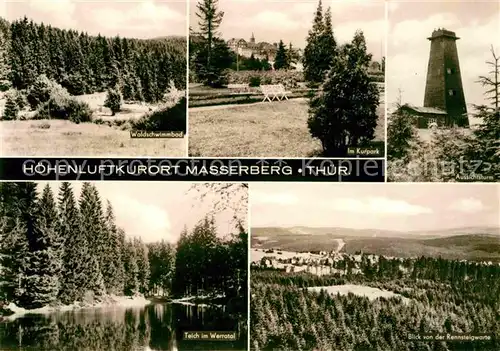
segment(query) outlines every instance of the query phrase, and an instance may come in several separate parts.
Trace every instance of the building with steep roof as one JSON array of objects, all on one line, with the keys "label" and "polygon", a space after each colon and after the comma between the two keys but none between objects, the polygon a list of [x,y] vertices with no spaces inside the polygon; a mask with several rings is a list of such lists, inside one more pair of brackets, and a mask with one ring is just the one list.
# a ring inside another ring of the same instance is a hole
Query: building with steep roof
[{"label": "building with steep roof", "polygon": [[253,56],[258,59],[266,59],[266,58],[270,61],[274,61],[275,56],[277,52],[278,47],[278,43],[256,42],[253,32],[249,42],[242,38],[233,38],[227,41],[227,45],[233,52],[237,53],[241,56],[245,57],[249,57]]}]

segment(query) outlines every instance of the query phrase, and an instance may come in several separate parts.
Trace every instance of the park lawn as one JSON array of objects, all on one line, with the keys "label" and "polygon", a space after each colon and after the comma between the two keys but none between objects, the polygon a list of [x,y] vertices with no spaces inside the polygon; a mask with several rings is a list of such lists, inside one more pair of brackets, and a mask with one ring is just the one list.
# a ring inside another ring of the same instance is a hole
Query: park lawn
[{"label": "park lawn", "polygon": [[131,139],[129,130],[123,130],[113,127],[91,123],[76,124],[65,120],[17,120],[13,121],[0,121],[1,156],[95,156],[118,157],[128,156],[135,157],[145,156],[186,157],[186,138],[178,139]]},{"label": "park lawn", "polygon": [[320,142],[311,137],[307,128],[307,102],[303,99],[268,103],[260,103],[222,108],[195,108],[189,110],[189,152],[192,156],[215,157],[301,157],[314,156],[321,151]]},{"label": "park lawn", "polygon": [[[246,105],[223,107],[203,107],[189,109],[189,156],[218,157],[313,157],[321,154],[321,145],[318,139],[312,138],[307,127],[308,111],[308,104],[306,99],[295,99],[287,101],[258,103]],[[379,118],[375,140],[381,141],[385,140],[385,110],[383,105],[378,108]]]}]

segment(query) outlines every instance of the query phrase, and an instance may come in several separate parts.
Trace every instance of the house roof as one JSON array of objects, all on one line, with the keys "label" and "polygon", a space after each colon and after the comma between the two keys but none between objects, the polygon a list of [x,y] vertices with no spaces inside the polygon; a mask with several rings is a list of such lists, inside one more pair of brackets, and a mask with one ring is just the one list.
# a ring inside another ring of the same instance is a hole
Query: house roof
[{"label": "house roof", "polygon": [[409,105],[404,105],[401,107],[405,107],[407,108],[415,111],[422,114],[436,114],[447,115],[447,112],[439,108],[431,107],[424,107]]}]

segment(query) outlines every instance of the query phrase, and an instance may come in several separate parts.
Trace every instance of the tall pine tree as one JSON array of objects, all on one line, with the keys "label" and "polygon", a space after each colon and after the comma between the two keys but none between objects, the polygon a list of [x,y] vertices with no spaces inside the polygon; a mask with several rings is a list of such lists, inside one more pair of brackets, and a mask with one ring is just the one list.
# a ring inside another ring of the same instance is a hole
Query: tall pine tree
[{"label": "tall pine tree", "polygon": [[280,40],[277,51],[274,64],[274,68],[277,70],[284,69],[290,69],[289,56],[282,40]]},{"label": "tall pine tree", "polygon": [[88,262],[87,258],[89,254],[87,240],[82,230],[79,212],[73,191],[69,182],[64,182],[60,185],[58,200],[59,218],[59,234],[64,242],[63,263],[61,286],[59,297],[62,302],[66,304],[70,304],[83,299],[85,289],[88,285]]},{"label": "tall pine tree", "polygon": [[303,57],[304,73],[305,80],[313,86],[317,85],[324,81],[326,75],[332,64],[336,48],[336,43],[333,34],[331,19],[331,10],[328,8],[326,15],[323,15],[323,9],[321,0],[320,0],[314,17],[312,29],[309,31]]},{"label": "tall pine tree", "polygon": [[93,184],[87,182],[83,184],[80,199],[81,228],[87,242],[89,253],[87,271],[88,283],[88,289],[99,295],[105,293],[106,289],[104,276],[103,272],[104,262],[103,256],[105,253],[103,249],[105,245],[103,238],[104,234],[104,227],[102,206],[95,187]]},{"label": "tall pine tree", "polygon": [[[22,307],[37,308],[56,302],[59,291],[60,255],[58,251],[60,245],[57,239],[56,226],[56,216],[52,217],[56,212],[55,205],[51,191],[48,186],[45,188],[41,199],[38,202],[36,184],[30,183],[26,183],[22,190],[22,209],[27,225],[28,249],[27,260],[25,269],[24,286],[25,290],[22,299]],[[48,214],[48,218],[43,216]]]}]

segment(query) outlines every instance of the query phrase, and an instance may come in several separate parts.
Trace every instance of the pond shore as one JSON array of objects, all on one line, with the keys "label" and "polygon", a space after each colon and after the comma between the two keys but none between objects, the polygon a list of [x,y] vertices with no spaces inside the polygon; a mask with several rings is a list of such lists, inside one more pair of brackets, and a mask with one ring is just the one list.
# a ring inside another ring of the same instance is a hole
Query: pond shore
[{"label": "pond shore", "polygon": [[72,311],[76,310],[92,308],[100,308],[113,306],[118,307],[139,307],[147,305],[152,302],[141,295],[129,296],[123,296],[107,295],[93,302],[78,302],[68,305],[62,305],[46,306],[34,309],[27,309],[20,307],[13,303],[5,304],[0,310],[0,322],[3,318],[8,320],[12,320],[27,314],[46,314],[56,312]]}]

